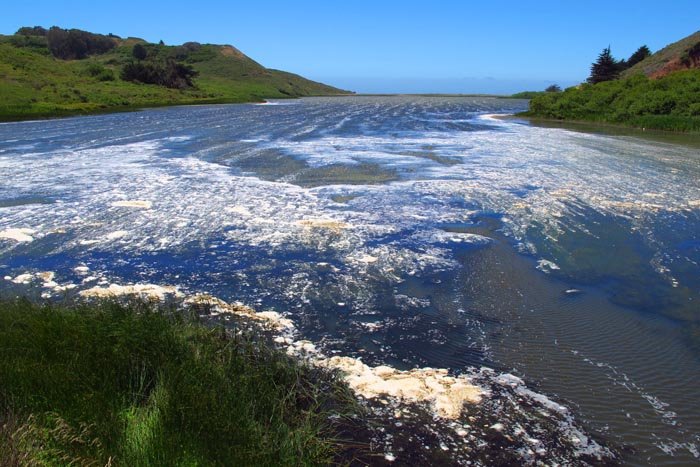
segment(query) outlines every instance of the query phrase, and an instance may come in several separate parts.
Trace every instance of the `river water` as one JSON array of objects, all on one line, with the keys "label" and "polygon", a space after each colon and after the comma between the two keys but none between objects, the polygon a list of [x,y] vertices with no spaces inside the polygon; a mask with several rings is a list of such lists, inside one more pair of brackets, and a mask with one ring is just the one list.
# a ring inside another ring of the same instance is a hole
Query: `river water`
[{"label": "river water", "polygon": [[385,364],[404,369],[427,366],[447,368],[456,373],[483,366],[520,376],[530,388],[570,408],[584,429],[621,453],[624,464],[686,465],[700,462],[700,151],[697,146],[544,127],[492,116],[525,110],[526,101],[464,97],[366,96],[275,101],[267,104],[176,107],[128,113],[0,125],[0,279],[0,292],[58,299],[96,285],[142,283],[177,285],[185,293],[207,292],[227,300],[239,300],[258,309],[274,308],[293,320],[300,334],[327,353],[359,357],[368,364]]}]

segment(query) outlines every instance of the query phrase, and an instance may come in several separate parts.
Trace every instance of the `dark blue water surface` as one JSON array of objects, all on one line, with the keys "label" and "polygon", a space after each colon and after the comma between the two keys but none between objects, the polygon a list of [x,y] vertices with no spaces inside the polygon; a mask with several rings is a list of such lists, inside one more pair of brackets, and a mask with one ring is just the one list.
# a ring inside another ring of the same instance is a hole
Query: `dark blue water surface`
[{"label": "dark blue water surface", "polygon": [[[700,151],[697,146],[539,127],[489,116],[524,110],[525,101],[483,98],[399,97],[339,97],[277,102],[266,105],[234,105],[167,108],[130,113],[0,125],[0,267],[0,292],[58,299],[98,285],[144,283],[178,286],[184,293],[207,292],[226,300],[240,300],[258,309],[274,308],[294,320],[301,336],[315,342],[325,352],[360,357],[368,364],[444,367],[458,373],[472,367],[487,366],[519,375],[532,387],[571,407],[587,429],[626,449],[626,463],[682,465],[700,461],[700,412],[697,387],[700,373]],[[35,275],[46,270],[56,273],[52,280]]]}]

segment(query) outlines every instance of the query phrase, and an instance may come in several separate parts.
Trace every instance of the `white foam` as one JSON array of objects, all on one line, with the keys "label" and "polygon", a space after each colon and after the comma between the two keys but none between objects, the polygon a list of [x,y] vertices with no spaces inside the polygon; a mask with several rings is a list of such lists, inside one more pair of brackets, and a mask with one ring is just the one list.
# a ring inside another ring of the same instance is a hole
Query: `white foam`
[{"label": "white foam", "polygon": [[130,233],[129,232],[124,230],[117,230],[119,231],[112,232],[108,234],[105,236],[106,240],[113,240],[121,238],[126,236]]},{"label": "white foam", "polygon": [[124,200],[122,201],[116,201],[112,203],[112,206],[117,207],[124,207],[144,209],[152,209],[152,201],[136,200]]},{"label": "white foam", "polygon": [[11,228],[0,231],[0,239],[8,239],[13,240],[17,242],[32,242],[35,238],[32,236],[35,232],[35,230],[27,228]]},{"label": "white foam", "polygon": [[15,283],[16,284],[28,284],[32,281],[34,277],[33,274],[29,273],[25,273],[17,276],[11,281]]},{"label": "white foam", "polygon": [[140,297],[145,299],[157,301],[163,301],[168,296],[182,297],[182,294],[176,286],[163,286],[152,284],[139,284],[127,285],[111,284],[107,287],[103,287],[97,286],[80,291],[79,294],[84,297],[105,298],[112,298],[131,295]]},{"label": "white foam", "polygon": [[559,270],[560,268],[557,264],[552,261],[544,259],[539,259],[538,262],[537,269],[538,269],[544,272],[548,272],[554,270]]}]

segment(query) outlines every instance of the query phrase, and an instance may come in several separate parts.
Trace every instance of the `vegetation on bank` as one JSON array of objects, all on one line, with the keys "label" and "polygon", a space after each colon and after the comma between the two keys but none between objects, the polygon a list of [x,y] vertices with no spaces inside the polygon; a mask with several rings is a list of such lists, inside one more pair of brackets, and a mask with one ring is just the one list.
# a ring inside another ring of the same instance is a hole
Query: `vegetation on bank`
[{"label": "vegetation on bank", "polygon": [[629,78],[606,81],[595,84],[586,83],[568,89],[560,93],[547,93],[537,96],[531,100],[529,110],[521,115],[552,119],[586,121],[627,125],[642,128],[688,132],[700,132],[700,69],[675,72],[659,79],[652,79],[640,74]]},{"label": "vegetation on bank", "polygon": [[179,46],[148,43],[140,39],[97,34],[73,29],[31,27],[21,29],[14,35],[0,37],[0,120],[13,120],[119,110],[153,106],[202,103],[257,102],[270,98],[290,98],[314,95],[332,95],[346,92],[326,85],[314,82],[293,74],[265,68],[231,46],[189,42]]},{"label": "vegetation on bank", "polygon": [[553,84],[549,86],[543,91],[525,91],[514,94],[506,97],[506,98],[519,99],[532,99],[535,97],[548,93],[554,93],[561,92],[561,88],[558,84]]},{"label": "vegetation on bank", "polygon": [[199,324],[192,318],[184,318],[182,313],[155,311],[143,302],[125,306],[110,302],[77,306],[37,305],[24,300],[0,301],[0,465],[312,465],[330,463],[339,453],[338,428],[347,415],[357,411],[352,395],[333,373],[305,366],[245,333],[233,333]]},{"label": "vegetation on bank", "polygon": [[666,47],[653,55],[647,46],[642,46],[626,60],[618,60],[614,58],[609,47],[605,48],[591,66],[591,73],[586,83],[568,89],[560,93],[534,93],[529,96],[531,100],[529,110],[519,115],[539,118],[616,124],[641,128],[685,132],[700,132],[700,31]]}]

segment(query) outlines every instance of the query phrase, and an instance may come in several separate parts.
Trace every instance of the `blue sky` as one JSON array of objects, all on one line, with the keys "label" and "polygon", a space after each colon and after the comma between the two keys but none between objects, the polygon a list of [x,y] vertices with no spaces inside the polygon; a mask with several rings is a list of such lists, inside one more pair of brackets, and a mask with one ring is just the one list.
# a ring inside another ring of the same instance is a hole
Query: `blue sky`
[{"label": "blue sky", "polygon": [[334,2],[328,1],[161,1],[143,2],[124,0],[119,2],[34,0],[28,2],[8,1],[2,7],[0,33],[9,34],[24,25],[73,27],[98,32],[137,37],[174,44],[190,41],[232,44],[265,66],[290,71],[337,86],[361,92],[480,92],[506,93],[526,89],[540,89],[553,82],[567,87],[587,78],[590,64],[604,47],[610,45],[616,57],[626,57],[644,43],[654,51],[700,29],[700,4],[698,0],[648,1],[607,0],[549,1],[373,1]]}]

